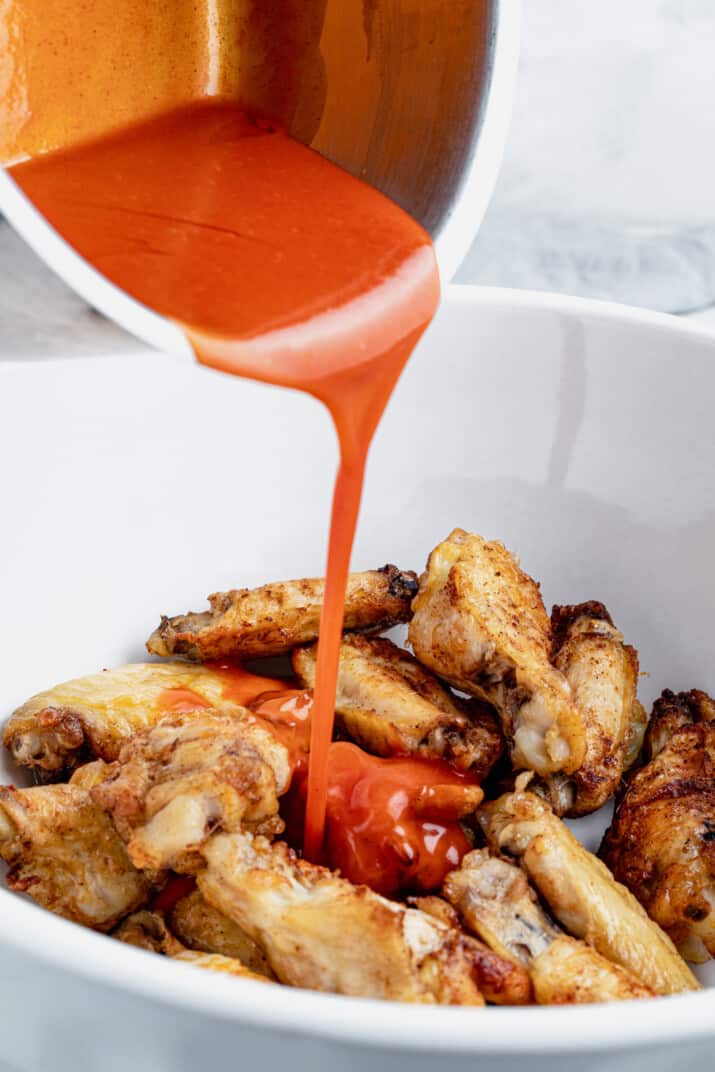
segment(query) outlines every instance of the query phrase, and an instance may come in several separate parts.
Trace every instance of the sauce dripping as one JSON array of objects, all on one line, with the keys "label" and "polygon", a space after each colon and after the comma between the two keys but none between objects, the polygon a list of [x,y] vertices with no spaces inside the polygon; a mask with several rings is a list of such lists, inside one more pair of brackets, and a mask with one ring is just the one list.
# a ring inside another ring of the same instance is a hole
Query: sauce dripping
[{"label": "sauce dripping", "polygon": [[438,273],[431,243],[423,229],[388,199],[269,124],[252,119],[232,103],[215,101],[192,105],[85,144],[15,165],[12,176],[58,232],[112,282],[183,327],[201,363],[227,372],[306,391],[325,403],[335,423],[341,458],[334,490],[312,722],[305,829],[305,854],[313,860],[321,854],[327,802],[328,772],[345,589],[369,445],[386,403],[408,357],[433,316],[439,299]]},{"label": "sauce dripping", "polygon": [[[356,884],[366,884],[381,894],[394,895],[401,891],[428,892],[440,887],[446,874],[458,866],[472,846],[458,820],[473,812],[481,796],[473,776],[457,771],[444,761],[407,758],[382,758],[370,755],[352,743],[337,741],[330,745],[327,766],[327,833],[324,852],[325,862]],[[289,834],[295,830],[296,803],[289,800],[289,813],[286,817]],[[299,783],[304,800],[306,786]]]}]

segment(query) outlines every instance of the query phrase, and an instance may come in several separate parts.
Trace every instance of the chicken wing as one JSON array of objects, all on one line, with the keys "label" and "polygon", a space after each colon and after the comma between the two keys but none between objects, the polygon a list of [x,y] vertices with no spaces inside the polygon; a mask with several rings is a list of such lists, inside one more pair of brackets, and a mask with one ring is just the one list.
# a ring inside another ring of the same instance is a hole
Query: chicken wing
[{"label": "chicken wing", "polygon": [[169,957],[174,960],[204,969],[262,982],[270,981],[263,975],[252,971],[238,959],[214,953],[205,953],[187,949],[169,930],[161,915],[148,911],[140,911],[127,918],[114,933],[114,937],[135,947]]},{"label": "chicken wing", "polygon": [[707,693],[696,689],[686,692],[674,693],[666,688],[654,705],[645,738],[645,756],[647,760],[655,758],[669,742],[678,729],[696,724],[706,724],[715,722],[715,701]]},{"label": "chicken wing", "polygon": [[[288,652],[297,645],[314,641],[318,636],[324,589],[324,579],[306,579],[273,583],[253,590],[243,589],[211,594],[208,598],[211,610],[202,612],[192,612],[171,618],[163,617],[159,626],[146,642],[148,650],[157,655],[181,655],[194,660],[208,660],[281,654]],[[401,571],[391,564],[379,569],[350,575],[345,600],[344,629],[361,632],[377,632],[409,619],[411,600],[418,587],[415,573]]]},{"label": "chicken wing", "polygon": [[23,789],[0,787],[0,856],[9,866],[6,882],[10,889],[28,894],[40,905],[66,918],[98,930],[109,930],[125,915],[146,903],[151,891],[150,879],[135,869],[109,818],[94,804],[88,791],[76,785],[64,784]]},{"label": "chicken wing", "polygon": [[499,713],[515,766],[547,775],[556,772],[572,773],[581,765],[585,750],[584,722],[574,706],[568,682],[551,664],[551,626],[537,585],[519,566],[514,556],[501,544],[457,529],[432,551],[413,606],[414,615],[409,627],[409,640],[419,660],[457,688],[494,704]]},{"label": "chicken wing", "polygon": [[[348,735],[371,752],[384,756],[399,754],[446,759],[461,769],[473,769],[485,777],[500,756],[504,740],[492,709],[479,700],[463,701],[448,691],[410,655],[385,638],[369,638],[348,633],[341,644],[336,711],[341,725]],[[293,651],[293,667],[304,687],[314,688],[317,656],[317,645]]]},{"label": "chicken wing", "polygon": [[[531,1003],[533,999],[532,987],[528,972],[521,963],[491,948],[480,940],[473,938],[469,946],[474,954],[474,972],[477,985],[488,1002],[499,1005],[522,1005]],[[448,902],[437,896],[409,897],[409,903],[423,912],[441,921],[453,930],[461,931],[460,919],[456,911]]]},{"label": "chicken wing", "polygon": [[242,824],[276,834],[284,829],[278,814],[278,796],[289,787],[291,772],[287,749],[266,729],[252,720],[245,710],[242,717],[217,711],[200,711],[166,717],[145,733],[136,736],[124,745],[107,779],[92,790],[93,799],[101,808],[110,813],[135,865],[141,868],[169,868],[190,874],[201,861],[196,852],[208,835],[216,829],[235,830]]},{"label": "chicken wing", "polygon": [[475,982],[474,953],[468,937],[422,912],[388,900],[365,887],[357,887],[327,869],[299,859],[284,843],[271,844],[263,838],[242,833],[212,836],[203,849],[208,867],[196,878],[202,895],[217,909],[237,922],[264,950],[276,977],[285,984],[357,996],[425,1003],[479,1005],[485,1002]]},{"label": "chicken wing", "polygon": [[668,933],[684,957],[699,964],[715,955],[715,722],[710,722],[712,703],[704,694],[665,694],[655,705],[649,748],[655,756],[628,781],[602,845],[600,853],[615,875],[635,895],[653,919]]},{"label": "chicken wing", "polygon": [[619,964],[657,994],[668,994],[698,989],[698,983],[665,933],[653,922],[630,892],[615,880],[606,866],[585,849],[544,800],[523,788],[527,779],[523,775],[518,781],[516,791],[505,795],[480,810],[479,817],[491,848],[496,852],[507,852],[517,858],[555,916],[571,934],[584,940],[610,961]]},{"label": "chicken wing", "polygon": [[565,935],[546,915],[529,886],[524,873],[516,866],[483,850],[475,850],[463,858],[461,867],[448,875],[443,888],[444,895],[458,911],[465,925],[502,956],[523,965],[528,969],[537,1002],[541,1004],[570,1004],[617,1000],[654,996],[654,992],[623,968],[612,963],[584,942]]},{"label": "chicken wing", "polygon": [[220,673],[202,666],[191,666],[184,663],[143,663],[128,665],[66,682],[34,696],[13,713],[4,728],[3,740],[18,765],[32,768],[44,780],[58,776],[92,756],[115,761],[124,742],[133,735],[152,726],[168,712],[219,706],[223,709],[242,709],[224,698],[226,679]]},{"label": "chicken wing", "polygon": [[554,606],[552,613],[552,625],[555,668],[562,673],[570,688],[573,702],[583,721],[586,745],[583,761],[569,778],[559,775],[550,779],[551,801],[557,814],[567,814],[573,817],[587,814],[600,808],[614,795],[624,771],[635,759],[640,750],[646,723],[644,712],[636,697],[639,664],[636,649],[623,643],[623,636],[615,627],[605,606],[597,601],[571,606]]},{"label": "chicken wing", "polygon": [[273,975],[265,955],[258,945],[233,921],[209,904],[197,890],[178,901],[168,913],[168,919],[171,930],[189,949],[209,954],[218,954],[239,961],[252,971],[268,977]]}]

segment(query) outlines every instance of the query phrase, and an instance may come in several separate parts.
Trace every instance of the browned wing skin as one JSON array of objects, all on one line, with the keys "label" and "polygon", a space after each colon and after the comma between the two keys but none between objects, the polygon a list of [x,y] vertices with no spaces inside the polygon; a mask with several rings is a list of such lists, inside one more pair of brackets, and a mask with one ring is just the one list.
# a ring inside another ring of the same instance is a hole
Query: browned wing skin
[{"label": "browned wing skin", "polygon": [[[665,743],[667,728],[677,724],[672,693],[660,702],[650,747],[657,751],[655,757],[632,776],[617,806],[612,823],[604,838],[601,854],[617,878],[636,896],[652,918],[666,930],[684,957],[699,964],[715,955],[715,723],[707,721],[676,728]],[[687,702],[682,702],[680,714],[685,714]],[[690,711],[691,717],[698,717],[698,708]]]},{"label": "browned wing skin", "polygon": [[88,791],[76,785],[64,784],[26,789],[0,788],[0,855],[8,864],[7,884],[10,889],[30,895],[38,904],[66,918],[98,930],[109,930],[125,915],[144,904],[152,893],[149,878],[135,869],[109,818],[94,804]]},{"label": "browned wing skin", "polygon": [[141,868],[168,868],[191,873],[201,862],[196,850],[215,829],[236,830],[242,825],[278,833],[284,828],[278,816],[278,796],[288,788],[291,774],[287,750],[273,735],[243,712],[243,717],[214,711],[202,711],[166,717],[145,734],[137,735],[124,746],[107,779],[92,790],[94,801],[111,815],[135,865]]},{"label": "browned wing skin", "polygon": [[161,915],[148,911],[140,911],[127,918],[114,933],[114,937],[126,943],[147,951],[170,957],[178,962],[185,963],[204,969],[262,982],[268,982],[265,976],[250,970],[241,961],[234,958],[214,953],[205,953],[187,949],[169,930]]},{"label": "browned wing skin", "polygon": [[519,566],[517,560],[503,545],[457,529],[432,551],[413,606],[414,615],[409,627],[409,640],[419,660],[458,688],[494,704],[499,713],[515,766],[547,775],[556,772],[574,772],[582,763],[585,747],[584,727],[564,677],[551,664],[551,629],[538,586]]},{"label": "browned wing skin", "polygon": [[446,877],[443,893],[459,912],[466,926],[502,956],[528,969],[537,1002],[541,1004],[571,1004],[653,997],[654,992],[623,968],[609,961],[586,943],[568,936],[552,923],[538,903],[522,870],[502,858],[490,856],[486,850],[475,850],[463,859],[461,867]]},{"label": "browned wing skin", "polygon": [[[336,712],[345,732],[369,751],[382,756],[401,754],[448,760],[461,769],[473,769],[484,778],[503,750],[503,738],[492,708],[478,700],[462,701],[451,693],[412,656],[385,638],[370,638],[349,634],[344,637],[341,647]],[[293,654],[293,666],[303,685],[313,689],[315,682],[317,646],[296,649]]]},{"label": "browned wing skin", "polygon": [[[491,948],[474,937],[469,945],[474,954],[474,971],[476,980],[480,990],[488,1002],[499,1005],[522,1005],[531,1003],[533,999],[532,987],[528,972],[519,962]],[[410,904],[457,931],[461,930],[460,918],[455,910],[448,902],[437,896],[409,897]]]},{"label": "browned wing skin", "polygon": [[567,779],[557,776],[551,783],[551,802],[558,814],[567,814],[573,817],[588,814],[603,806],[615,793],[624,770],[639,752],[645,727],[642,709],[636,698],[638,675],[638,655],[634,648],[624,643],[622,634],[616,629],[604,604],[593,601],[572,606],[554,606],[552,613],[554,665],[568,683],[575,706],[583,721],[586,743],[584,758],[578,769]]},{"label": "browned wing skin", "polygon": [[666,688],[654,704],[645,739],[645,759],[653,759],[669,743],[675,731],[683,727],[699,724],[707,724],[715,722],[715,701],[705,692],[695,689],[685,692],[675,693]]},{"label": "browned wing skin", "polygon": [[571,934],[584,940],[610,961],[619,964],[657,994],[669,994],[698,989],[699,985],[668,937],[648,916],[640,904],[599,859],[587,851],[543,799],[518,787],[515,792],[506,795],[480,809],[479,816],[491,848],[496,852],[506,852],[516,857],[554,915]]},{"label": "browned wing skin", "polygon": [[480,1005],[484,1002],[474,979],[474,954],[468,937],[422,912],[388,900],[365,887],[358,887],[328,870],[299,859],[284,843],[271,844],[263,838],[240,833],[214,836],[203,847],[208,868],[197,876],[200,891],[212,905],[239,924],[264,950],[276,977],[284,983],[316,990],[366,997],[426,1003]]},{"label": "browned wing skin", "polygon": [[[309,643],[317,639],[324,592],[324,579],[305,579],[270,584],[256,589],[241,589],[209,595],[210,610],[163,619],[147,642],[147,649],[158,656],[177,655],[200,661],[282,654],[301,644]],[[409,619],[412,598],[417,590],[417,575],[389,564],[381,569],[350,574],[346,593],[344,629],[359,632],[378,632]]]},{"label": "browned wing skin", "polygon": [[168,920],[171,930],[185,946],[192,950],[209,954],[217,954],[239,961],[252,971],[267,977],[274,977],[262,950],[237,924],[208,903],[197,890],[176,903],[168,914]]},{"label": "browned wing skin", "polygon": [[123,744],[135,734],[151,727],[171,709],[173,690],[181,690],[185,708],[193,692],[198,696],[196,704],[240,711],[241,707],[224,699],[225,677],[209,668],[178,663],[142,663],[128,665],[69,681],[34,696],[13,713],[4,728],[3,740],[18,765],[31,768],[44,779],[55,778],[91,756],[110,761],[116,759]]}]

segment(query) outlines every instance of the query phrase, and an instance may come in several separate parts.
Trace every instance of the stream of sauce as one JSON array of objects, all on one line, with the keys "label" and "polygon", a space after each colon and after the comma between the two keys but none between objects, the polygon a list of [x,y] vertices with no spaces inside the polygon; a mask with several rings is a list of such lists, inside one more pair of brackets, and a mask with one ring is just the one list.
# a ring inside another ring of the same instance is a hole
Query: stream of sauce
[{"label": "stream of sauce", "polygon": [[307,391],[325,404],[333,417],[341,453],[334,491],[311,729],[304,849],[309,860],[322,856],[328,793],[328,775],[345,589],[369,446],[385,406],[408,357],[433,316],[439,299],[439,281],[432,245],[426,232],[391,201],[268,123],[250,117],[233,104],[215,101],[191,105],[85,144],[38,157],[11,169],[16,181],[54,227],[99,271],[140,301],[182,326],[202,363],[233,374]]}]

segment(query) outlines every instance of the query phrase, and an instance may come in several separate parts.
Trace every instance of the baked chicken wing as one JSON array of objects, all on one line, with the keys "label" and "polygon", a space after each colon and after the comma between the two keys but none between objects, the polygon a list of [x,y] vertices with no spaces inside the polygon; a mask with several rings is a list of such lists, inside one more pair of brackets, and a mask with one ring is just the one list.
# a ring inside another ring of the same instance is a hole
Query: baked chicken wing
[{"label": "baked chicken wing", "polygon": [[[478,700],[463,701],[450,692],[412,656],[385,638],[371,638],[349,634],[344,637],[341,647],[336,710],[339,721],[347,734],[369,751],[386,757],[397,754],[447,759],[460,769],[472,769],[485,777],[501,754],[503,739],[492,708]],[[293,667],[302,684],[312,689],[315,683],[317,646],[296,649],[293,654]]]},{"label": "baked chicken wing", "polygon": [[711,721],[714,703],[704,694],[695,692],[675,695],[667,691],[655,704],[649,736],[649,751],[654,757],[631,777],[617,805],[612,824],[604,839],[600,853],[618,880],[630,889],[651,916],[668,933],[684,957],[699,964],[715,955],[715,722]]},{"label": "baked chicken wing", "polygon": [[505,852],[517,858],[554,915],[571,934],[584,940],[610,961],[619,964],[657,994],[669,994],[698,989],[698,983],[666,934],[651,920],[638,902],[598,858],[587,851],[543,799],[518,784],[517,790],[483,807],[479,817],[491,848],[496,852]]},{"label": "baked chicken wing", "polygon": [[413,607],[414,615],[409,627],[409,640],[419,660],[457,688],[494,704],[499,713],[515,766],[547,775],[556,772],[573,773],[582,763],[586,745],[583,721],[573,702],[568,682],[551,664],[551,629],[538,586],[520,567],[515,557],[501,544],[457,529],[431,552]]},{"label": "baked chicken wing", "polygon": [[[471,939],[470,948],[474,956],[474,972],[478,987],[488,1002],[499,1005],[519,1005],[530,1004],[534,998],[529,975],[523,965],[513,958],[504,955],[475,937]],[[460,931],[462,927],[459,916],[450,903],[439,896],[409,897],[409,903],[423,912],[442,922],[455,931]]]},{"label": "baked chicken wing", "polygon": [[[253,590],[239,589],[208,596],[211,610],[164,618],[147,642],[148,651],[158,655],[180,655],[199,661],[280,654],[288,652],[297,645],[317,640],[324,588],[324,579],[305,579],[273,583]],[[377,632],[409,619],[411,600],[417,589],[416,575],[388,565],[380,569],[350,574],[345,600],[344,629],[361,632]]]},{"label": "baked chicken wing", "polygon": [[116,759],[123,744],[135,734],[152,726],[168,712],[213,707],[242,710],[223,697],[227,681],[220,673],[202,666],[192,666],[182,663],[142,663],[128,665],[66,682],[34,696],[13,713],[4,728],[3,740],[17,764],[33,769],[42,780],[58,776],[90,757],[98,757],[110,762]]},{"label": "baked chicken wing", "polygon": [[646,725],[645,713],[636,697],[639,664],[636,649],[624,643],[622,634],[616,629],[605,606],[597,601],[571,606],[554,606],[552,614],[552,624],[555,668],[562,673],[570,688],[573,702],[583,722],[586,746],[582,764],[568,777],[557,775],[549,779],[551,802],[558,814],[584,815],[599,809],[614,795],[623,773],[639,754]]},{"label": "baked chicken wing", "polygon": [[124,745],[106,780],[91,790],[95,802],[112,816],[116,828],[128,845],[129,856],[139,868],[165,868],[190,873],[201,863],[197,851],[208,835],[218,829],[233,831],[244,825],[276,834],[284,828],[278,814],[278,796],[289,787],[291,772],[287,749],[244,711],[243,716],[215,711],[201,711],[165,717],[147,732],[136,736]]},{"label": "baked chicken wing", "polygon": [[218,954],[239,961],[252,971],[271,978],[272,972],[263,951],[237,924],[212,906],[196,890],[178,901],[167,914],[170,931],[177,936],[185,946],[192,950],[209,954]]},{"label": "baked chicken wing", "polygon": [[110,820],[93,802],[88,791],[76,785],[64,784],[23,789],[0,787],[0,855],[9,867],[6,881],[10,889],[27,894],[40,905],[66,918],[98,930],[109,930],[125,915],[146,903],[151,893],[150,878],[136,870]]},{"label": "baked chicken wing", "polygon": [[262,982],[268,981],[264,975],[254,972],[238,959],[214,953],[206,953],[187,949],[169,930],[162,916],[151,911],[141,911],[130,916],[114,931],[114,937],[126,943],[150,952],[154,952],[180,962],[204,969]]},{"label": "baked chicken wing", "polygon": [[443,894],[457,910],[466,927],[481,938],[492,949],[526,967],[530,975],[536,1000],[539,1004],[570,1004],[620,1000],[654,996],[654,992],[621,966],[612,963],[584,942],[566,935],[550,920],[540,906],[523,873],[518,867],[501,858],[492,856],[485,850],[475,850],[463,858],[461,867],[448,875],[443,886]]},{"label": "baked chicken wing", "polygon": [[301,860],[283,843],[272,844],[263,838],[239,833],[213,836],[203,848],[207,866],[197,879],[201,894],[220,911],[234,920],[263,948],[273,971],[281,982],[310,989],[365,997],[438,1004],[481,1005],[484,1001],[475,981],[474,954],[469,938],[423,912],[386,899],[365,887],[357,887],[325,868]]}]

